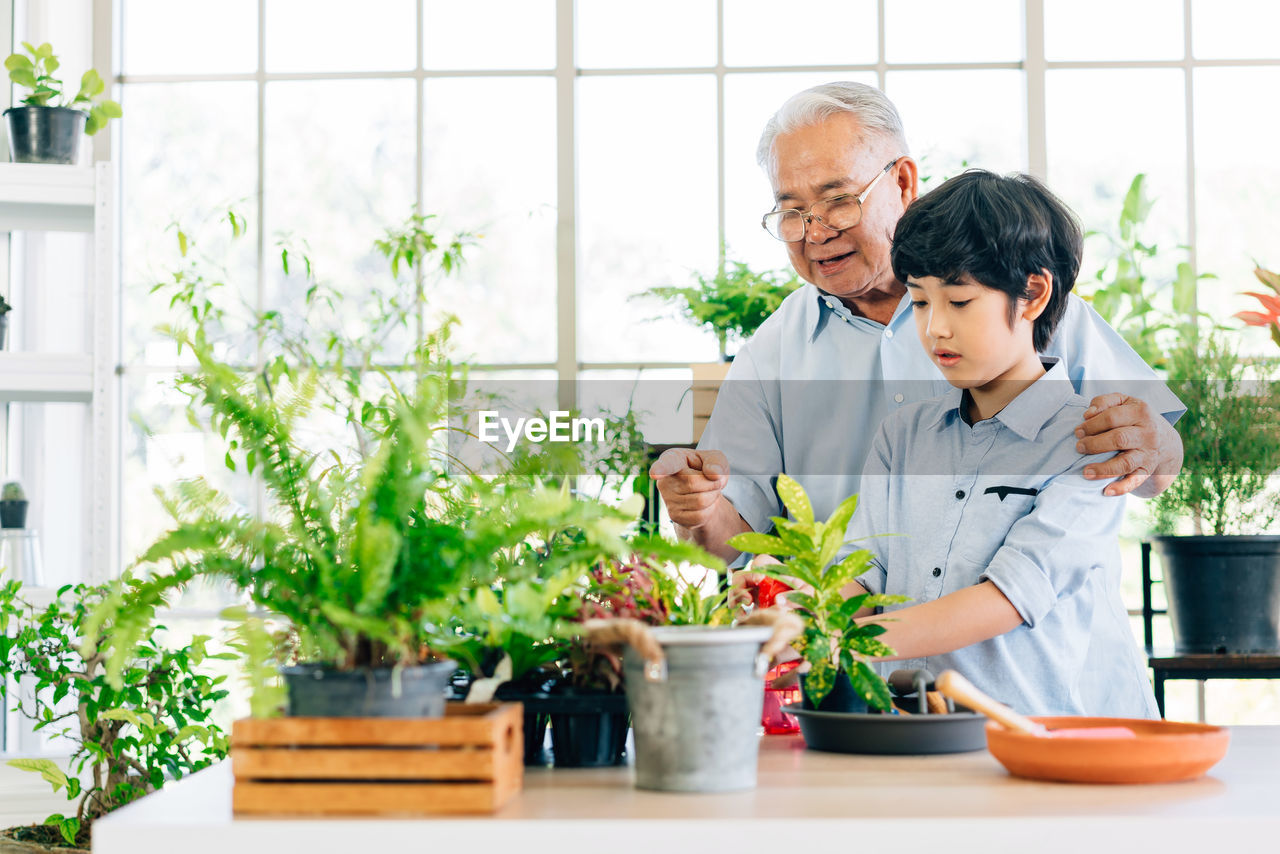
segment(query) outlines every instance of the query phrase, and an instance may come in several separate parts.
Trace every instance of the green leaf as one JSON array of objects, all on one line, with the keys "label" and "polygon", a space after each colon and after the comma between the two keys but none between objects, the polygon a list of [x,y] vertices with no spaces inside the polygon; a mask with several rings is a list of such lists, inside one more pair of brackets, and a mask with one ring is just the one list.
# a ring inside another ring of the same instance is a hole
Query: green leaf
[{"label": "green leaf", "polygon": [[10,72],[21,69],[30,70],[33,68],[31,60],[25,56],[16,53],[8,56],[4,63],[4,67]]},{"label": "green leaf", "polygon": [[815,708],[820,705],[833,688],[836,669],[830,659],[829,655],[819,651],[819,655],[809,658],[811,667],[804,679],[804,693]]},{"label": "green leaf", "polygon": [[33,73],[28,69],[15,69],[10,71],[9,76],[14,83],[25,88],[33,89],[37,86],[37,82]]},{"label": "green leaf", "polygon": [[96,70],[90,69],[82,74],[79,93],[84,96],[92,97],[102,93],[105,88],[105,84]]},{"label": "green leaf", "polygon": [[747,532],[735,535],[727,540],[726,544],[740,551],[752,554],[759,554],[779,556],[793,556],[799,553],[793,546],[789,545],[778,537],[754,532]]},{"label": "green leaf", "polygon": [[27,771],[38,773],[48,782],[52,785],[55,792],[67,785],[67,778],[65,774],[52,760],[23,758],[9,760],[7,764],[12,767]]},{"label": "green leaf", "polygon": [[888,711],[892,705],[892,697],[884,679],[880,677],[870,665],[862,661],[857,661],[854,665],[853,670],[849,675],[850,681],[855,691],[872,707],[882,711]]},{"label": "green leaf", "polygon": [[800,484],[789,476],[784,473],[779,475],[776,485],[776,491],[791,517],[805,526],[812,526],[814,522],[813,509],[807,496]]},{"label": "green leaf", "polygon": [[70,845],[75,845],[77,835],[80,829],[81,824],[80,820],[74,817],[65,817],[60,820],[57,825],[64,840]]}]

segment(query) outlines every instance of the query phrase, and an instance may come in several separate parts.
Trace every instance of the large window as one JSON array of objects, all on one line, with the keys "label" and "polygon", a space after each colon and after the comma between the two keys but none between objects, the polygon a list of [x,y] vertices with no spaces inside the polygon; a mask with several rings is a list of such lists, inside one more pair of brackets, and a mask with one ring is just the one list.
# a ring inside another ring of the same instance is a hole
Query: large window
[{"label": "large window", "polygon": [[[922,173],[938,181],[968,165],[1041,173],[1094,230],[1110,230],[1133,174],[1143,171],[1156,198],[1150,233],[1165,248],[1186,245],[1199,269],[1214,272],[1201,303],[1224,316],[1237,309],[1254,260],[1280,266],[1274,199],[1280,195],[1280,165],[1270,155],[1280,128],[1265,96],[1280,89],[1279,13],[1267,0],[986,0],[979,4],[924,0],[848,0],[810,18],[758,0],[498,0],[482,4],[429,0],[229,0],[201,3],[118,0],[121,138],[125,409],[142,415],[125,423],[124,557],[128,557],[164,522],[149,487],[182,472],[224,477],[207,441],[186,424],[164,382],[176,369],[174,353],[151,330],[158,316],[148,288],[175,257],[173,222],[193,229],[231,206],[248,218],[251,234],[228,259],[228,284],[254,305],[287,308],[296,295],[277,270],[277,240],[285,233],[308,240],[320,277],[349,290],[376,287],[384,268],[371,242],[417,206],[449,225],[484,235],[464,272],[433,297],[460,316],[461,352],[506,376],[559,377],[563,400],[571,400],[579,377],[687,377],[687,362],[716,358],[716,341],[635,294],[715,269],[722,239],[730,256],[767,269],[786,265],[784,250],[758,228],[771,192],[754,159],[763,120],[790,94],[814,83],[843,78],[879,85],[897,102]],[[1089,240],[1084,278],[1099,266],[1105,243]],[[248,365],[257,357],[248,341],[233,343]],[[1171,711],[1189,701],[1170,686]]]}]

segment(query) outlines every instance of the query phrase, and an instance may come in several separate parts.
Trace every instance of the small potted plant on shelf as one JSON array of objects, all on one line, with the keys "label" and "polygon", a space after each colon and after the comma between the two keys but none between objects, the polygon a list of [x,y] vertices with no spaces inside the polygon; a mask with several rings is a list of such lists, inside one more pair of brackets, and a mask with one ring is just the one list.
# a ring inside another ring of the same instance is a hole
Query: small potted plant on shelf
[{"label": "small potted plant on shelf", "polygon": [[215,707],[228,694],[220,685],[226,677],[212,674],[207,660],[227,657],[207,651],[208,637],[196,636],[185,646],[164,645],[155,622],[135,628],[141,638],[122,671],[124,680],[112,687],[105,675],[105,655],[99,650],[81,651],[81,641],[97,605],[110,594],[106,587],[66,586],[51,603],[41,608],[24,601],[19,581],[0,582],[0,659],[29,692],[13,697],[15,711],[32,721],[40,734],[63,739],[72,750],[65,767],[48,758],[12,759],[8,765],[39,774],[57,791],[65,790],[70,806],[66,814],[51,815],[41,824],[0,830],[0,847],[7,851],[46,852],[53,848],[88,849],[92,823],[107,813],[192,772],[221,760],[228,752],[227,738],[214,721]]},{"label": "small potted plant on shelf", "polygon": [[12,307],[3,296],[0,296],[0,350],[3,350],[6,344],[9,318],[8,315]]},{"label": "small potted plant on shelf", "polygon": [[715,403],[719,387],[727,374],[731,357],[727,349],[730,341],[741,342],[749,338],[760,326],[802,282],[794,272],[778,271],[756,272],[743,262],[725,259],[714,275],[695,273],[696,286],[659,286],[643,292],[637,297],[657,297],[675,304],[688,319],[713,331],[717,336],[721,359],[720,363],[695,363],[691,366],[693,373],[694,440],[698,440]]},{"label": "small potted plant on shelf", "polygon": [[10,81],[27,91],[19,106],[9,108],[4,112],[8,125],[11,158],[14,162],[58,164],[73,164],[77,163],[80,134],[94,135],[112,119],[123,116],[119,103],[104,97],[106,85],[97,71],[90,69],[83,74],[76,94],[68,99],[64,97],[63,82],[54,75],[61,66],[49,42],[36,46],[22,42],[25,53],[15,52],[5,59]]},{"label": "small potted plant on shelf", "polygon": [[857,496],[846,498],[825,522],[815,521],[810,501],[799,483],[782,473],[775,487],[791,518],[773,517],[776,535],[752,532],[736,535],[727,544],[747,553],[786,558],[786,564],[754,564],[753,568],[795,589],[786,592],[786,600],[804,620],[804,633],[794,645],[810,668],[803,678],[804,707],[822,711],[863,712],[869,708],[888,713],[893,701],[887,684],[868,661],[894,652],[877,639],[886,629],[876,621],[859,622],[855,615],[866,609],[908,601],[907,597],[870,593],[846,598],[842,590],[870,566],[871,553],[859,548],[837,561],[837,556],[846,542],[847,529],[856,508]]},{"label": "small potted plant on shelf", "polygon": [[21,483],[11,480],[0,487],[0,528],[9,529],[20,529],[25,528],[28,508],[28,501]]}]

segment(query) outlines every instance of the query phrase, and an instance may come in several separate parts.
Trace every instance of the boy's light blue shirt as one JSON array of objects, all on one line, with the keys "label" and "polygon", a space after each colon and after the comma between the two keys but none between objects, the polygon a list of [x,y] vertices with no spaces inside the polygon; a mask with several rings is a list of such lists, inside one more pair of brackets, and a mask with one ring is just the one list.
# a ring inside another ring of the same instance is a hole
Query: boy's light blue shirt
[{"label": "boy's light blue shirt", "polygon": [[875,556],[875,567],[858,580],[870,591],[910,596],[917,605],[982,582],[994,583],[1023,617],[1022,625],[1001,636],[941,656],[878,664],[884,674],[899,668],[956,669],[981,690],[1024,713],[1156,718],[1154,697],[1120,597],[1120,563],[1117,538],[1125,501],[1102,495],[1103,483],[1084,479],[1083,466],[1105,459],[1107,455],[1083,456],[1075,451],[1074,431],[1090,401],[1074,392],[1064,361],[1044,359],[1051,369],[992,418],[969,426],[961,416],[962,391],[954,388],[939,398],[902,407],[883,422],[876,435],[862,475],[860,498],[850,532],[853,537],[890,533],[858,542]]},{"label": "boy's light blue shirt", "polygon": [[[941,395],[950,388],[919,342],[906,295],[887,326],[853,314],[836,299],[809,284],[792,293],[739,352],[719,393],[716,406],[698,447],[724,451],[732,470],[724,494],[755,531],[767,531],[782,509],[773,485],[779,472],[785,472],[806,488],[818,517],[826,517],[845,497],[859,491],[859,476],[872,439],[886,415],[909,404]],[[1143,399],[1173,422],[1185,409],[1117,333],[1079,298],[1071,294],[1063,320],[1045,354],[1064,358],[1075,390],[1087,398],[1106,392],[1123,392]]]}]

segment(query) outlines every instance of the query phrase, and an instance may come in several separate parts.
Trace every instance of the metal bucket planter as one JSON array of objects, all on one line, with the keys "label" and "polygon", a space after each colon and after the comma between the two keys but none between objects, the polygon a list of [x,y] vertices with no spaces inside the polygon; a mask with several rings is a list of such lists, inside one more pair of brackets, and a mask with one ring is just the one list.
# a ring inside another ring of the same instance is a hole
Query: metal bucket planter
[{"label": "metal bucket planter", "polygon": [[342,671],[319,665],[304,664],[280,669],[289,692],[288,715],[300,717],[441,717],[444,712],[446,690],[456,665],[453,661],[443,661],[425,665],[401,668],[398,689],[394,686],[392,668],[363,669]]},{"label": "metal bucket planter", "polygon": [[755,787],[763,696],[761,683],[769,662],[761,660],[760,648],[773,632],[769,627],[720,628],[698,627],[663,627],[652,630],[666,657],[664,674],[646,674],[646,661],[630,646],[624,652],[624,667],[635,742],[636,784],[638,788],[668,791],[711,792],[751,789]]},{"label": "metal bucket planter", "polygon": [[4,115],[7,121],[11,158],[13,162],[75,165],[78,159],[79,141],[84,132],[88,115],[84,111],[63,107],[22,106],[5,110]]},{"label": "metal bucket planter", "polygon": [[1180,653],[1273,653],[1280,650],[1280,535],[1255,536],[1164,536],[1152,538],[1155,551],[1160,555],[1176,650]]}]

